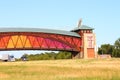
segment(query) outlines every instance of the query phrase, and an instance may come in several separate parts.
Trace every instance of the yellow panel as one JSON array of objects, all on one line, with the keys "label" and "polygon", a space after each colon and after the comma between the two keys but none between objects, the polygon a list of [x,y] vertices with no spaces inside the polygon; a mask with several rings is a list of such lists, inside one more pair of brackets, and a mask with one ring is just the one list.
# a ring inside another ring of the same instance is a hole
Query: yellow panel
[{"label": "yellow panel", "polygon": [[32,47],[28,38],[27,39],[25,43],[25,46],[23,47],[28,48]]},{"label": "yellow panel", "polygon": [[18,35],[14,36],[11,36],[12,40],[13,40],[13,44],[16,44],[18,37]]},{"label": "yellow panel", "polygon": [[14,48],[14,46],[11,38],[8,43],[7,48]]},{"label": "yellow panel", "polygon": [[23,48],[23,45],[20,37],[19,35],[18,40],[16,46],[16,48]]},{"label": "yellow panel", "polygon": [[20,37],[23,44],[24,45],[26,40],[26,36],[21,35]]}]

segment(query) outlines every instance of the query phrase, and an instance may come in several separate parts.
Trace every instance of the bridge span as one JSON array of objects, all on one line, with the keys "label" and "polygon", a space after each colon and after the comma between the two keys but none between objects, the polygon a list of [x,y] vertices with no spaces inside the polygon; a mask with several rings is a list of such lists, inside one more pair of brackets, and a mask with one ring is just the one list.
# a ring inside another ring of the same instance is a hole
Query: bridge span
[{"label": "bridge span", "polygon": [[55,30],[48,29],[30,28],[0,28],[0,48],[1,52],[3,50],[44,50],[67,51],[72,52],[72,57],[75,58],[95,58],[95,34],[93,32],[93,28],[84,25],[80,25],[82,26],[76,28],[73,30],[69,31]]}]

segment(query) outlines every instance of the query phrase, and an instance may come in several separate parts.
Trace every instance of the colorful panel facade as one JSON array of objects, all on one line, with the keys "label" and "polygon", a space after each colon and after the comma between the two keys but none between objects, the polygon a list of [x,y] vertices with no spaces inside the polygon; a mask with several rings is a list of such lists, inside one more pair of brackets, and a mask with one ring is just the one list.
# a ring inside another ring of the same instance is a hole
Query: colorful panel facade
[{"label": "colorful panel facade", "polygon": [[14,33],[10,32],[12,33],[8,32],[9,33],[5,32],[7,33],[0,33],[0,50],[27,50],[25,49],[30,50],[59,50],[74,51],[78,51],[79,53],[81,44],[81,39],[79,37],[75,37],[63,35],[54,34],[38,33],[34,33],[18,32]]}]

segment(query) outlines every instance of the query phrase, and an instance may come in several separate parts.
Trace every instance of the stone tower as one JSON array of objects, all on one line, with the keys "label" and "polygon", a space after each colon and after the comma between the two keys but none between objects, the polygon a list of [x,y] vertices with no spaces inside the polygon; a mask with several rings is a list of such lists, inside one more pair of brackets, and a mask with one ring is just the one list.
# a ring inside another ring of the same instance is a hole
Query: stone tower
[{"label": "stone tower", "polygon": [[81,25],[81,20],[79,24],[78,23],[78,27],[77,27],[73,30],[71,31],[74,32],[78,33],[81,37],[81,41],[82,45],[80,46],[81,50],[80,48],[81,51],[78,53],[76,54],[79,55],[80,58],[86,58],[84,59],[91,58],[96,58],[97,54],[96,53],[96,37],[94,32],[93,34],[93,31],[94,29],[90,27],[85,25]]}]

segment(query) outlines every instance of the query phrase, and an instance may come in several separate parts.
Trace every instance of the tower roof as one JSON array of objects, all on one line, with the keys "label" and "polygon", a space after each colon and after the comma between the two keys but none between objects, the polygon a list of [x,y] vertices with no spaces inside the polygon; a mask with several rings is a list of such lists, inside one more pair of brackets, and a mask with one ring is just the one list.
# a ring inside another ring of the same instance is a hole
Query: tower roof
[{"label": "tower roof", "polygon": [[81,27],[77,27],[70,31],[74,31],[85,30],[91,30],[95,29],[88,26],[84,25],[79,26]]}]

